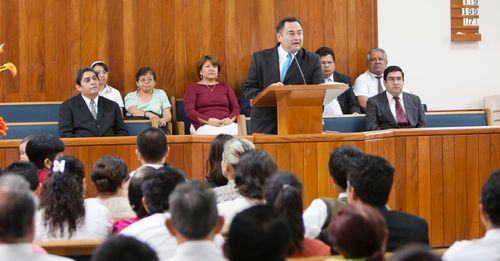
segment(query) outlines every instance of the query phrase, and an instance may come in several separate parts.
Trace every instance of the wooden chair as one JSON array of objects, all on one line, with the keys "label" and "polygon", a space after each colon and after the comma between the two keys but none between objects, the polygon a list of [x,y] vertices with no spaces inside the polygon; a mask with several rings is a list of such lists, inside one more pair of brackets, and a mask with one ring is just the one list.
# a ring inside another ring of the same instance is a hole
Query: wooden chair
[{"label": "wooden chair", "polygon": [[491,126],[500,126],[500,95],[494,95],[492,96],[488,96],[484,98],[484,106],[487,113],[488,125]]},{"label": "wooden chair", "polygon": [[178,118],[177,103],[176,99],[174,96],[170,96],[169,99],[171,106],[172,121],[174,134],[180,135],[184,135],[186,134],[185,129],[185,124],[183,121],[179,121]]}]

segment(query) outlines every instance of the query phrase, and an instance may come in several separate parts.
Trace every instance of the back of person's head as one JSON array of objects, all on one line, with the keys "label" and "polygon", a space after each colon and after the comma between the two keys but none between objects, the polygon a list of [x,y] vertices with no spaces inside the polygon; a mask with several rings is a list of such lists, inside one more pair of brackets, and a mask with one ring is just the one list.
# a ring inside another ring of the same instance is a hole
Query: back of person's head
[{"label": "back of person's head", "polygon": [[348,176],[349,185],[353,188],[357,196],[364,203],[374,206],[383,206],[387,203],[393,181],[394,169],[387,160],[381,157],[372,155],[364,155],[362,158],[357,168],[351,170]]},{"label": "back of person's head", "polygon": [[483,185],[481,193],[481,205],[483,210],[487,215],[493,226],[500,227],[500,170],[497,170],[491,174],[485,184]]},{"label": "back of person's head", "polygon": [[156,169],[152,167],[147,166],[143,166],[136,170],[135,174],[130,180],[128,190],[128,195],[129,203],[133,210],[139,218],[144,217],[148,215],[147,211],[146,211],[142,202],[143,194],[141,187],[144,181],[145,177],[151,175],[155,175]]},{"label": "back of person's head", "polygon": [[149,215],[158,213],[162,213],[169,210],[169,197],[172,192],[178,184],[187,182],[186,181],[185,175],[179,170],[169,166],[163,166],[155,171],[153,175],[148,175],[145,177],[141,188],[146,206],[145,207]]},{"label": "back of person's head", "polygon": [[284,217],[289,226],[291,234],[291,239],[289,251],[290,254],[296,251],[300,251],[303,249],[304,231],[304,226],[302,216],[303,209],[302,194],[302,185],[298,178],[294,174],[287,172],[280,172],[270,177],[266,182],[264,190],[264,196],[267,204],[275,208],[276,211]]},{"label": "back of person's head", "polygon": [[370,206],[362,204],[351,204],[338,211],[328,228],[329,238],[333,247],[345,257],[355,259],[364,258],[368,261],[384,260],[385,244],[388,234],[386,222],[384,218],[378,210]]},{"label": "back of person's head", "polygon": [[5,174],[13,174],[21,176],[30,184],[30,188],[33,192],[34,191],[39,187],[39,179],[37,173],[37,167],[32,162],[20,161],[16,161],[5,168],[4,171]]},{"label": "back of person's head", "polygon": [[333,59],[334,62],[335,60],[335,56],[334,52],[331,48],[323,46],[323,47],[318,48],[315,52],[317,54],[321,57],[329,55],[331,55]]},{"label": "back of person's head", "polygon": [[229,140],[224,144],[223,155],[223,159],[232,165],[234,169],[238,165],[241,155],[246,152],[255,149],[255,145],[251,142],[245,139],[239,138],[233,138]]},{"label": "back of person's head", "polygon": [[84,168],[82,163],[78,158],[68,155],[56,158],[53,162],[53,167],[52,172],[44,185],[43,192],[41,198],[41,207],[44,211],[42,217],[44,226],[48,227],[49,235],[56,236],[63,235],[66,227],[70,237],[75,232],[78,225],[83,223],[85,214],[83,191],[83,180],[85,176]]},{"label": "back of person's head", "polygon": [[33,221],[36,209],[36,202],[33,194],[30,190],[28,182],[24,179],[16,175],[11,175],[7,174],[0,177],[0,242],[9,244],[23,242],[29,242],[30,238],[28,238],[29,233],[32,231]]},{"label": "back of person's head", "polygon": [[263,189],[267,178],[274,174],[278,169],[273,159],[265,152],[260,150],[255,149],[244,153],[241,157],[238,165],[235,171],[235,180],[238,191],[242,196],[253,199],[263,199]]},{"label": "back of person's head", "polygon": [[346,190],[347,186],[347,179],[349,172],[353,169],[357,168],[364,154],[358,149],[354,147],[350,146],[343,146],[334,150],[331,155],[329,161],[329,173],[333,180],[338,186],[344,190]]},{"label": "back of person's head", "polygon": [[203,184],[198,181],[193,181],[183,184],[179,184],[172,193],[169,200],[171,219],[174,227],[176,231],[185,237],[192,240],[198,240],[206,238],[214,229],[217,225],[218,213],[215,195],[212,189]]},{"label": "back of person's head", "polygon": [[264,261],[283,261],[287,258],[290,236],[290,232],[288,227],[284,221],[282,216],[276,213],[272,207],[264,205],[257,205],[244,210],[236,215],[231,224],[225,246],[225,254],[228,259],[232,261],[251,261],[255,260]]},{"label": "back of person's head", "polygon": [[98,193],[116,193],[123,183],[129,180],[129,175],[127,166],[125,162],[121,159],[114,157],[109,156],[105,156],[96,161],[91,173],[91,179],[94,184],[96,188]]},{"label": "back of person's head", "polygon": [[439,261],[442,259],[438,255],[434,254],[428,246],[421,244],[410,244],[403,247],[396,251],[393,256],[388,260],[393,261]]},{"label": "back of person's head", "polygon": [[155,251],[147,244],[133,237],[126,236],[122,235],[116,235],[107,240],[98,247],[92,256],[91,261],[107,261],[111,260],[130,261],[134,261],[138,260],[145,261],[159,261]]},{"label": "back of person's head", "polygon": [[207,165],[209,170],[206,178],[208,182],[213,183],[218,186],[222,186],[226,184],[228,180],[222,175],[222,171],[221,166],[222,156],[224,148],[224,144],[228,141],[232,139],[231,135],[224,134],[220,134],[215,137],[211,143],[208,157],[207,161]]},{"label": "back of person's head", "polygon": [[56,156],[64,151],[64,143],[57,137],[53,135],[49,134],[38,134],[33,136],[28,142],[26,146],[26,153],[30,161],[36,165],[38,169],[44,169],[46,166],[46,159],[53,161]]},{"label": "back of person's head", "polygon": [[167,150],[167,138],[165,134],[162,130],[158,128],[150,127],[140,132],[138,136],[136,141],[137,145],[137,149],[144,161],[150,163],[158,162],[162,160],[166,156]]}]

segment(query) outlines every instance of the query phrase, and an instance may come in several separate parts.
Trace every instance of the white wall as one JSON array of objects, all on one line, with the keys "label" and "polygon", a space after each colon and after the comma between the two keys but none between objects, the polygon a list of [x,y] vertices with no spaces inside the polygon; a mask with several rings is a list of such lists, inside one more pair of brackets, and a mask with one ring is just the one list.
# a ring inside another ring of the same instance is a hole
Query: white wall
[{"label": "white wall", "polygon": [[450,7],[450,0],[378,0],[378,27],[379,47],[385,49],[388,54],[389,65],[399,65],[405,73],[405,84],[427,104],[429,109],[463,109],[482,108],[484,96],[500,94],[500,0],[479,0],[480,30],[483,39],[479,42],[451,42]]}]

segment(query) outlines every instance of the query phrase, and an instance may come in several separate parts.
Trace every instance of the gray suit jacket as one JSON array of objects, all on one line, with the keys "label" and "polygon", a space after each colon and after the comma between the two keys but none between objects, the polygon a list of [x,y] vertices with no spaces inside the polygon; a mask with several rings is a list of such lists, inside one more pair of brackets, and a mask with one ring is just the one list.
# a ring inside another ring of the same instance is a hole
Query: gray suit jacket
[{"label": "gray suit jacket", "polygon": [[[384,129],[399,128],[396,120],[391,112],[385,91],[368,99],[366,110],[366,130],[377,130]],[[414,128],[425,127],[425,116],[423,107],[419,97],[415,95],[404,92],[404,96],[403,100],[406,113],[409,124],[408,128]]]}]

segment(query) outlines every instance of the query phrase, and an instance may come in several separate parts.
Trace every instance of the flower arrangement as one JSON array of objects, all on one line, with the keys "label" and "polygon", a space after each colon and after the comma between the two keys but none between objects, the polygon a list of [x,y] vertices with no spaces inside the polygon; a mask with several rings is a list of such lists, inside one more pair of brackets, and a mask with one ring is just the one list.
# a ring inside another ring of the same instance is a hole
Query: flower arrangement
[{"label": "flower arrangement", "polygon": [[[17,73],[17,69],[15,65],[13,63],[9,62],[1,66],[0,67],[0,72],[7,70],[9,70],[13,78],[16,77]],[[1,43],[0,46],[0,54],[3,53],[3,48],[5,44],[6,43]]]},{"label": "flower arrangement", "polygon": [[7,135],[6,131],[8,128],[6,122],[2,119],[4,118],[0,117],[0,138],[1,140],[2,136],[6,136]]}]

